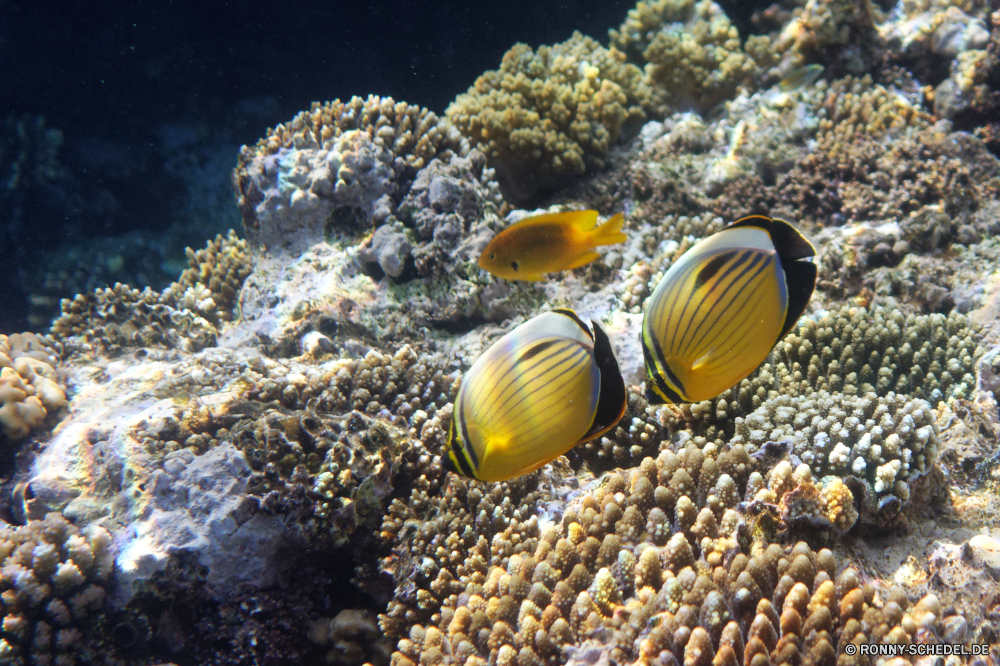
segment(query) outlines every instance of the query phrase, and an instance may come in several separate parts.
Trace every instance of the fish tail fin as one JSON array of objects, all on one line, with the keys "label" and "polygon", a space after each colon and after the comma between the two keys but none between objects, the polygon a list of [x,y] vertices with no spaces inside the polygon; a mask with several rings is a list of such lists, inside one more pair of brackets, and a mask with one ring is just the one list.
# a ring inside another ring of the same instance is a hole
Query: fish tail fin
[{"label": "fish tail fin", "polygon": [[593,246],[608,245],[626,242],[627,236],[621,231],[624,224],[624,216],[620,213],[618,213],[597,228],[593,230],[592,235]]}]

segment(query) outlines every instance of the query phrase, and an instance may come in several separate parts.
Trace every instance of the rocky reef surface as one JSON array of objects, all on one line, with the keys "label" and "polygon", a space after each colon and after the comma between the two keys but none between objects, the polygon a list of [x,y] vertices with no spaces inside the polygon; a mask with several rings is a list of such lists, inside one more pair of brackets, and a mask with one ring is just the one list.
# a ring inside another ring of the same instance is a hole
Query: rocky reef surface
[{"label": "rocky reef surface", "polygon": [[[1000,104],[1000,14],[978,0],[901,0],[895,4],[784,0],[755,15],[745,35],[712,0],[655,0],[638,4],[604,42],[579,34],[553,46],[515,46],[442,114],[377,96],[316,104],[241,151],[232,177],[246,240],[231,232],[188,254],[189,268],[162,292],[119,285],[66,299],[48,335],[0,335],[0,516],[0,664],[279,664],[531,666],[632,663],[666,666],[1000,663],[1000,414],[1000,171],[997,115]],[[817,245],[820,281],[806,314],[755,373],[713,400],[689,405],[647,405],[639,337],[644,302],[665,270],[696,241],[753,212],[778,216],[797,224]],[[446,473],[442,455],[460,376],[489,344],[523,320],[553,307],[571,307],[607,329],[628,387],[628,411],[617,427],[530,475],[494,485]],[[600,260],[538,283],[508,282],[481,271],[474,261],[495,232],[532,211],[578,208],[625,214],[628,242],[605,249]],[[848,644],[962,644],[970,654],[939,659],[905,652],[895,659],[850,653]]]}]

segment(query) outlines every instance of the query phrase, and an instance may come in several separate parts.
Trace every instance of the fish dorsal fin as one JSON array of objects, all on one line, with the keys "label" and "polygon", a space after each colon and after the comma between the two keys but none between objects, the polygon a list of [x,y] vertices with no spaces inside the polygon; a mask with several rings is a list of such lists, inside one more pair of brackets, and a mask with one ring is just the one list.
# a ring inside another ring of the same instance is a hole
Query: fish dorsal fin
[{"label": "fish dorsal fin", "polygon": [[556,308],[550,312],[552,313],[556,313],[572,320],[587,336],[593,343],[594,340],[594,334],[586,324],[577,314],[574,310],[567,308]]},{"label": "fish dorsal fin", "polygon": [[775,250],[779,257],[786,278],[787,300],[786,316],[782,328],[779,340],[785,336],[796,323],[806,308],[814,289],[818,271],[811,259],[816,253],[815,247],[801,232],[785,220],[756,215],[743,218],[728,227],[756,227],[766,230],[771,237]]},{"label": "fish dorsal fin", "polygon": [[771,236],[773,245],[783,264],[815,256],[815,247],[798,230],[785,220],[775,219],[760,215],[754,215],[742,218],[727,227],[727,229],[746,227],[755,227],[765,230]]},{"label": "fish dorsal fin", "polygon": [[588,232],[594,229],[597,225],[598,211],[594,210],[585,210],[581,211],[566,211],[529,216],[509,226],[508,228],[523,227],[557,224],[563,224],[576,230]]},{"label": "fish dorsal fin", "polygon": [[602,434],[616,425],[624,415],[627,405],[627,396],[622,376],[608,337],[596,322],[592,322],[594,338],[594,358],[600,372],[600,385],[598,403],[593,422],[582,441],[589,440]]}]

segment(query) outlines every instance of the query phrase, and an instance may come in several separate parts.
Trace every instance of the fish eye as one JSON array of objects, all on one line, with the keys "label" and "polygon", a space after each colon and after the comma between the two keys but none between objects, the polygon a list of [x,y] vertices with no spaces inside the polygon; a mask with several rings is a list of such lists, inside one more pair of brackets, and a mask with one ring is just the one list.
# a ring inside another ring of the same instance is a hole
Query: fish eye
[{"label": "fish eye", "polygon": [[490,253],[489,255],[489,259],[494,260],[496,259],[496,257],[495,253]]},{"label": "fish eye", "polygon": [[519,263],[515,261],[513,262],[511,262],[511,266],[514,271],[518,271],[519,269]]}]

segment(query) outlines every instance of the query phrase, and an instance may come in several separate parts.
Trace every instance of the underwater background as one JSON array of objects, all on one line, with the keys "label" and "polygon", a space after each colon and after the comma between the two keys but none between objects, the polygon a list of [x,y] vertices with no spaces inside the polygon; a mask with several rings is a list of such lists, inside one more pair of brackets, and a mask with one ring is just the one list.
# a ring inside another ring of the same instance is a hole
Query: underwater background
[{"label": "underwater background", "polygon": [[[842,0],[458,3],[67,6],[49,2],[0,4],[0,257],[0,664],[340,664],[344,666],[597,666],[1000,664],[1000,335],[1000,5],[994,0]],[[815,246],[816,285],[804,313],[753,373],[710,399],[681,405],[650,403],[642,324],[659,283],[695,243],[752,214],[788,220]],[[542,313],[568,307],[606,332],[625,386],[624,417],[535,472],[487,483],[449,471],[456,400],[466,372],[492,345]],[[585,210],[623,222],[624,241],[598,248],[598,258],[535,282],[500,277],[476,260],[504,228],[535,215]]]}]

